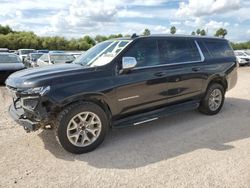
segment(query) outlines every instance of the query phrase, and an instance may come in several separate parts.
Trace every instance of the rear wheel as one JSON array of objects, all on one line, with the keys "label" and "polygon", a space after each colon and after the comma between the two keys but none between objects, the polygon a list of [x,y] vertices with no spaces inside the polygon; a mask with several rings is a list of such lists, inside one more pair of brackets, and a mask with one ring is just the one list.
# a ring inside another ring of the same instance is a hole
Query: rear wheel
[{"label": "rear wheel", "polygon": [[217,83],[212,83],[208,88],[205,96],[202,100],[198,109],[201,112],[205,114],[212,115],[214,115],[218,113],[221,109],[224,103],[225,95],[225,90],[223,86]]},{"label": "rear wheel", "polygon": [[105,137],[108,126],[108,122],[107,117],[105,113],[102,108],[97,105],[93,103],[87,102],[80,102],[82,103],[72,105],[66,108],[59,114],[57,124],[56,135],[60,143],[64,149],[72,153],[79,154],[89,152],[97,148],[103,141]]}]

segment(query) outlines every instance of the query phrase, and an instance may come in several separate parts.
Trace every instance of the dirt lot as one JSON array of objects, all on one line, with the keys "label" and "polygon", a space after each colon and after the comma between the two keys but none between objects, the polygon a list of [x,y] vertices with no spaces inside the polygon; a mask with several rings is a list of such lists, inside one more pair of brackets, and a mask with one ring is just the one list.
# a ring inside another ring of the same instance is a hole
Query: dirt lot
[{"label": "dirt lot", "polygon": [[7,110],[10,100],[4,87],[0,88],[0,187],[80,187],[128,187],[250,187],[250,67],[240,67],[239,72],[239,78],[237,86],[228,93],[223,110],[216,116],[206,116],[194,111],[179,114],[141,126],[110,131],[103,145],[92,153],[80,155],[74,155],[66,152],[58,146],[52,131],[42,131],[28,134],[8,117]]}]

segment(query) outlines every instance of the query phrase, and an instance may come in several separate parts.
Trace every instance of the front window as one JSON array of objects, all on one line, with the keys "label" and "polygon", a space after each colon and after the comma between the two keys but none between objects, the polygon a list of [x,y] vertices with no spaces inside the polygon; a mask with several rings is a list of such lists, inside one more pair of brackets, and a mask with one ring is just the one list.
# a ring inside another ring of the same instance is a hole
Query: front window
[{"label": "front window", "polygon": [[101,66],[105,65],[109,63],[116,57],[118,53],[124,49],[130,42],[130,40],[116,40],[112,41],[106,41],[98,44],[92,48],[88,50],[88,51],[77,58],[74,62],[76,64],[80,64],[84,66],[89,67]]}]

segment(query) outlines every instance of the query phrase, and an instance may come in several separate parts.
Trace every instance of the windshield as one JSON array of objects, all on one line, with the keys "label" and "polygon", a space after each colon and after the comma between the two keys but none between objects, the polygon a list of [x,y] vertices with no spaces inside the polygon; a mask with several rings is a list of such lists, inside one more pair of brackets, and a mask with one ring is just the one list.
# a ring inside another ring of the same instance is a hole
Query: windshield
[{"label": "windshield", "polygon": [[20,63],[20,60],[18,56],[14,54],[0,54],[0,63]]},{"label": "windshield", "polygon": [[54,64],[58,63],[62,63],[71,62],[75,59],[73,55],[59,54],[55,55],[57,54],[53,54],[51,55],[50,56],[51,62],[55,63]]},{"label": "windshield", "polygon": [[30,55],[32,59],[36,60],[40,58],[43,54],[32,54]]},{"label": "windshield", "polygon": [[245,51],[245,54],[250,55],[250,52],[249,51]]},{"label": "windshield", "polygon": [[36,51],[32,49],[28,49],[30,50],[19,50],[19,54],[21,55],[25,55]]},{"label": "windshield", "polygon": [[112,61],[117,54],[127,46],[130,42],[130,40],[117,40],[115,41],[106,41],[98,44],[93,47],[77,58],[74,62],[74,63],[83,65],[84,66],[89,67],[102,66],[107,64]]}]

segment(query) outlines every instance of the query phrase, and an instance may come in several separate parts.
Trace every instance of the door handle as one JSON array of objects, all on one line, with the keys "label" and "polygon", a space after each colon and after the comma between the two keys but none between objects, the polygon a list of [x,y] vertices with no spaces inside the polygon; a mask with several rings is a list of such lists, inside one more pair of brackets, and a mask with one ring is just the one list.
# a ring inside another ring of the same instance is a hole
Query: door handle
[{"label": "door handle", "polygon": [[191,71],[197,72],[201,70],[201,68],[196,67],[191,69],[193,70]]},{"label": "door handle", "polygon": [[161,77],[167,74],[164,72],[158,72],[154,74],[156,76]]}]

